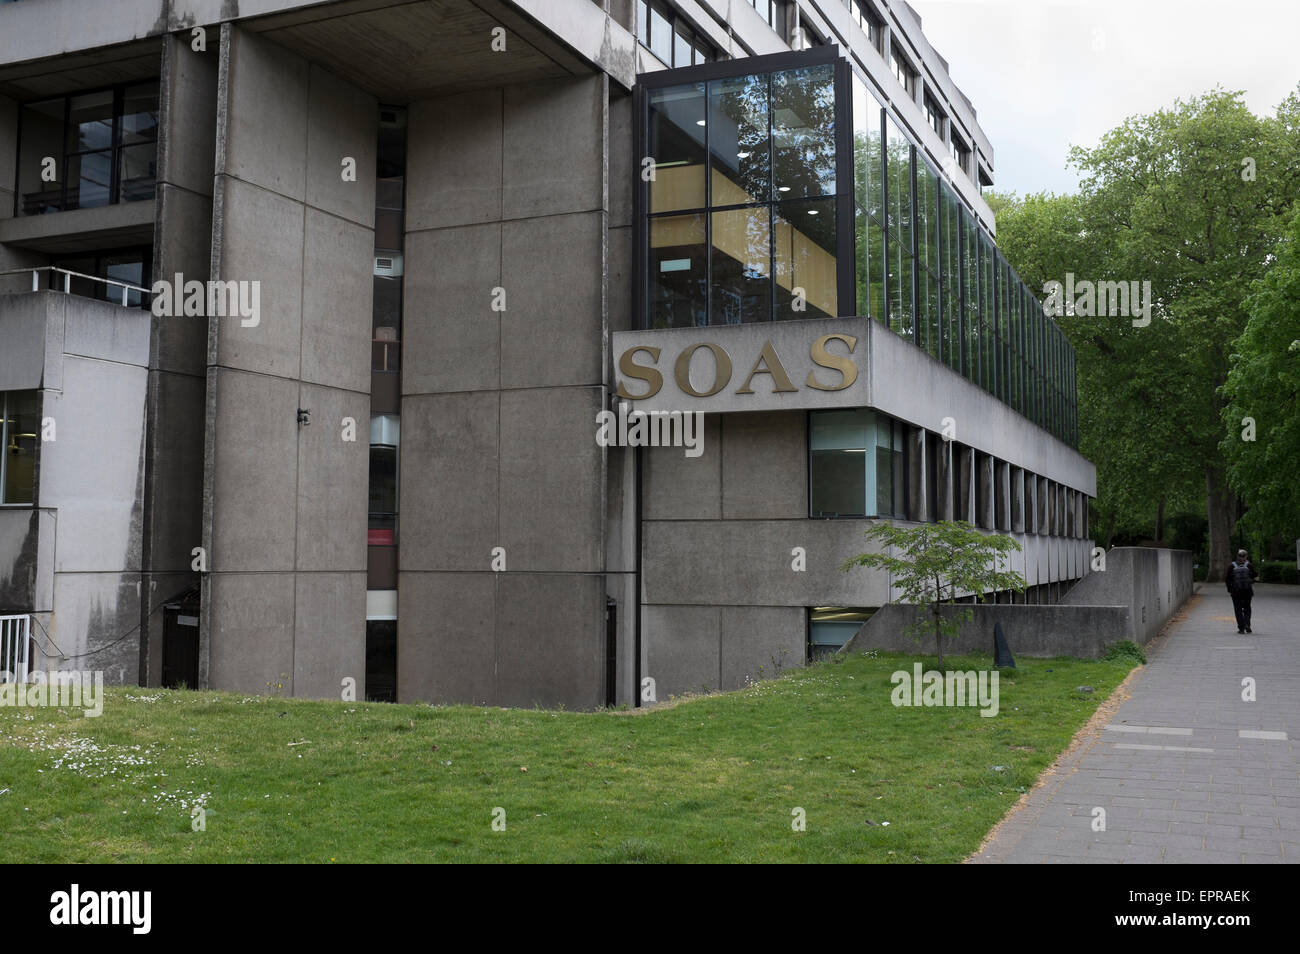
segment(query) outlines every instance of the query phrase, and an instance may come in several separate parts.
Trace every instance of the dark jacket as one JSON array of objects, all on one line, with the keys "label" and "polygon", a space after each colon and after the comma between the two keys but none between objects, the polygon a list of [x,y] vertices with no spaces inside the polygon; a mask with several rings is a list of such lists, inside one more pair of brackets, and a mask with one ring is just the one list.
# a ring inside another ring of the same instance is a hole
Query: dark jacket
[{"label": "dark jacket", "polygon": [[1225,582],[1229,593],[1243,592],[1253,592],[1253,581],[1258,579],[1258,573],[1253,564],[1249,560],[1244,564],[1239,564],[1235,561],[1230,564],[1225,574]]}]

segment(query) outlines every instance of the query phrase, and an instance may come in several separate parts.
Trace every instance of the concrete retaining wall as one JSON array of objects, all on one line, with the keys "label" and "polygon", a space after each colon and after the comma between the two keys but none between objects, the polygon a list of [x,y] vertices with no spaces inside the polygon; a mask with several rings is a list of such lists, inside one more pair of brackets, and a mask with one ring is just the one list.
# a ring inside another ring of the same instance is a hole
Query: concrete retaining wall
[{"label": "concrete retaining wall", "polygon": [[1133,547],[1111,549],[1106,554],[1105,570],[1089,573],[1061,600],[1062,604],[1072,606],[1123,605],[1131,611],[1131,639],[1143,645],[1160,630],[1192,592],[1192,551]]},{"label": "concrete retaining wall", "polygon": [[[1098,658],[1109,644],[1131,639],[1130,609],[1122,606],[1081,606],[1002,604],[977,604],[960,607],[944,607],[946,616],[964,609],[973,610],[971,618],[962,624],[958,638],[945,641],[944,655],[993,651],[994,624],[1001,622],[1013,656]],[[912,605],[888,605],[878,611],[844,647],[845,652],[875,649],[934,655],[935,640],[929,633],[918,642],[903,633],[922,609]]]}]

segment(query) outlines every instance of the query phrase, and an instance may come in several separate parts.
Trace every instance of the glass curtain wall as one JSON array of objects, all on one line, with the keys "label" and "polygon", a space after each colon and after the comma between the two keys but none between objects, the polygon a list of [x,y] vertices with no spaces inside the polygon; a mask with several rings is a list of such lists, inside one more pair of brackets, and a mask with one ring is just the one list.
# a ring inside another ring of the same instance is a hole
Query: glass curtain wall
[{"label": "glass curtain wall", "polygon": [[659,328],[737,324],[785,319],[835,317],[838,313],[836,67],[829,63],[800,68],[748,74],[647,91],[647,143],[654,174],[645,191],[648,220],[647,324]]},{"label": "glass curtain wall", "polygon": [[[645,77],[642,136],[652,167],[640,198],[644,220],[644,328],[683,328],[856,314],[882,323],[1069,444],[1077,443],[1075,362],[1069,342],[997,249],[994,240],[958,192],[858,74],[825,59],[819,51],[805,67],[790,68],[791,55],[752,59],[782,67],[729,74],[740,62],[694,67],[677,83],[671,70]],[[838,182],[840,155],[852,182]],[[837,73],[844,87],[837,112]]]}]

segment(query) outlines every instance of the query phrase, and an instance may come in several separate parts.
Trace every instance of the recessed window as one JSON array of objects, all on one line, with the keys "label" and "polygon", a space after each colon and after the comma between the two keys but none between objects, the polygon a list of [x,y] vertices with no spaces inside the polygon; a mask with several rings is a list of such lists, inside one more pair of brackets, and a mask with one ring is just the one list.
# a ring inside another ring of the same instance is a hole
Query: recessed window
[{"label": "recessed window", "polygon": [[953,134],[950,144],[950,151],[957,165],[963,173],[969,175],[969,162],[970,150],[963,140]]},{"label": "recessed window", "polygon": [[904,457],[903,452],[904,426],[887,416],[868,409],[811,411],[809,423],[810,516],[820,518],[849,517],[905,517]]},{"label": "recessed window", "polygon": [[746,0],[774,31],[784,36],[786,0]]},{"label": "recessed window", "polygon": [[18,215],[32,215],[150,199],[155,196],[158,112],[158,82],[154,81],[61,97],[25,105],[21,110]]},{"label": "recessed window", "polygon": [[934,99],[927,94],[925,97],[925,107],[927,122],[942,140],[944,133],[944,114]]},{"label": "recessed window", "polygon": [[718,55],[710,42],[685,19],[679,15],[671,8],[657,0],[638,0],[636,32],[641,43],[666,65],[675,68],[697,65],[715,60]]},{"label": "recessed window", "polygon": [[32,505],[35,499],[35,463],[40,434],[39,406],[41,397],[37,391],[0,392],[0,505]]},{"label": "recessed window", "polygon": [[883,24],[870,7],[867,0],[850,0],[850,15],[867,36],[871,46],[879,51],[881,47],[881,40],[883,29]]},{"label": "recessed window", "polygon": [[809,608],[807,662],[811,663],[833,655],[847,643],[875,613],[875,608],[826,606]]},{"label": "recessed window", "polygon": [[917,74],[905,58],[895,50],[891,49],[890,58],[891,68],[897,78],[909,95],[914,95],[915,91]]}]

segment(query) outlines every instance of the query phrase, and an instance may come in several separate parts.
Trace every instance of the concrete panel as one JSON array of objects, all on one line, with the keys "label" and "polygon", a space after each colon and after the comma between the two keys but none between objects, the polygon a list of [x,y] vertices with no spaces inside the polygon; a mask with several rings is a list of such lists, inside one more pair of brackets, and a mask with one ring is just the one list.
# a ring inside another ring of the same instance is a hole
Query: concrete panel
[{"label": "concrete panel", "polygon": [[215,367],[208,378],[215,407],[215,429],[209,425],[214,467],[209,478],[211,507],[209,569],[215,572],[247,570],[294,570],[299,436],[296,415],[300,394],[297,382]]},{"label": "concrete panel", "polygon": [[721,629],[720,656],[721,688],[725,690],[739,689],[761,679],[772,678],[790,669],[804,665],[806,653],[806,610],[801,607],[721,607]]},{"label": "concrete panel", "polygon": [[[61,295],[54,307],[63,304],[64,316],[63,349],[66,356],[77,356],[147,368],[150,349],[150,314],[143,309],[130,308],[73,295]],[[66,380],[67,370],[65,365],[65,388],[69,387]]]},{"label": "concrete panel", "polygon": [[595,414],[602,409],[602,388],[560,388],[500,392],[500,470],[498,495],[500,544],[506,548],[509,571],[570,571],[599,573],[603,568],[604,450],[595,442]]},{"label": "concrete panel", "polygon": [[[0,349],[0,391],[37,389],[41,387],[47,362],[47,327],[53,332],[52,348],[61,355],[63,311],[63,302],[56,292],[29,292],[0,296],[0,318],[3,322],[4,336],[4,347]],[[49,383],[49,387],[59,387],[58,383]]]},{"label": "concrete panel", "polygon": [[366,586],[364,573],[297,573],[295,577],[296,596],[293,687],[295,697],[340,700],[342,679],[350,677],[356,680],[356,699],[363,699],[366,661],[366,636],[365,613]]},{"label": "concrete panel", "polygon": [[560,573],[535,574],[511,572],[499,574],[496,598],[498,704],[503,706],[589,709],[604,705],[604,582],[601,576]]},{"label": "concrete panel", "polygon": [[666,701],[672,696],[694,691],[719,689],[720,682],[721,611],[713,606],[644,605],[642,638],[648,660],[641,676],[655,679],[656,701]]},{"label": "concrete panel", "polygon": [[632,155],[635,123],[632,97],[611,87],[608,111],[608,199],[609,223],[611,228],[632,226],[634,188],[639,179],[640,167],[638,158]]},{"label": "concrete panel", "polygon": [[301,376],[304,381],[366,393],[370,389],[374,242],[373,230],[309,208],[305,216],[305,252],[302,269],[302,353]]},{"label": "concrete panel", "polygon": [[[633,321],[633,280],[634,272],[632,228],[628,227],[610,228],[606,231],[607,259],[606,317],[609,333],[631,330]],[[602,373],[605,380],[611,380],[611,373],[608,368]]]},{"label": "concrete panel", "polygon": [[[378,103],[376,99],[313,63],[310,69],[309,83],[306,162],[306,201],[308,205],[334,214],[366,228],[374,226],[378,124]],[[355,159],[355,181],[343,181],[343,158]]]},{"label": "concrete panel", "polygon": [[246,574],[216,573],[206,578],[206,587],[209,592],[209,626],[216,624],[210,640],[209,684],[213,687],[236,692],[293,696],[295,575],[288,573],[266,573]]},{"label": "concrete panel", "polygon": [[[368,434],[369,404],[367,395],[319,386],[302,384],[299,406],[311,409],[310,424],[299,429],[297,440],[297,459],[296,570],[350,570],[364,573],[366,566],[366,531],[368,516],[369,456]],[[342,440],[344,418],[355,421],[355,441]]]},{"label": "concrete panel", "polygon": [[501,220],[502,214],[502,145],[503,93],[499,88],[465,93],[445,98],[412,103],[408,116],[408,174],[406,182],[406,223],[409,231]]},{"label": "concrete panel", "polygon": [[0,508],[0,615],[29,612],[36,608],[35,597],[39,535],[39,511],[32,508]]},{"label": "concrete panel", "polygon": [[602,383],[603,353],[603,269],[596,264],[603,262],[603,217],[599,212],[507,222],[502,227],[502,284],[507,294],[507,308],[501,315],[501,386],[519,388]]},{"label": "concrete panel", "polygon": [[642,493],[643,520],[716,520],[722,517],[722,492],[721,415],[706,415],[704,421],[703,443],[704,453],[697,458],[686,457],[680,448],[649,448],[641,452],[644,471]]},{"label": "concrete panel", "polygon": [[399,507],[401,518],[400,570],[490,570],[492,548],[501,545],[498,521],[498,479],[499,399],[495,393],[454,394],[405,397],[402,406],[401,480]]},{"label": "concrete panel", "polygon": [[215,353],[210,345],[210,362],[226,366],[294,378],[300,375],[302,344],[302,301],[304,205],[227,177],[221,183],[218,247],[213,250],[222,280],[260,281],[260,321],[256,326],[244,327],[240,316],[210,319],[210,327],[216,327]]},{"label": "concrete panel", "polygon": [[[643,527],[642,599],[647,603],[749,606],[882,605],[889,600],[886,575],[858,569],[846,574],[838,569],[845,559],[873,548],[862,535],[874,520],[803,520],[701,521],[647,521]],[[796,546],[806,549],[807,571],[793,571],[791,549]]]},{"label": "concrete panel", "polygon": [[[58,439],[41,444],[39,502],[59,508],[56,572],[141,569],[141,551],[145,396],[148,372],[142,367],[74,357],[65,361],[63,391],[44,391],[42,415],[56,419]],[[137,311],[137,319],[148,317]]]},{"label": "concrete panel", "polygon": [[220,51],[216,41],[203,52],[192,51],[188,33],[163,38],[164,55],[160,91],[160,129],[158,163],[158,184],[168,183],[201,195],[212,196],[214,171]]},{"label": "concrete panel", "polygon": [[[54,605],[58,608],[46,624],[50,638],[64,656],[53,658],[54,668],[64,669],[102,671],[107,685],[136,685],[139,680],[139,639],[120,639],[140,624],[140,598],[137,588],[138,574],[112,573],[56,573],[54,577]],[[77,659],[69,659],[89,652],[95,655]],[[46,641],[38,637],[38,643],[44,645]]]},{"label": "concrete panel", "polygon": [[192,561],[191,550],[202,543],[203,458],[204,452],[205,378],[151,370],[155,404],[151,424],[153,435],[150,447],[154,505],[150,528],[150,568],[189,571]]},{"label": "concrete panel", "polygon": [[[807,415],[799,410],[727,415],[721,425],[722,515],[723,519],[802,519],[808,516],[807,470],[808,466]],[[719,451],[705,444],[705,455]]]},{"label": "concrete panel", "polygon": [[412,233],[406,235],[406,272],[404,288],[403,355],[402,388],[408,394],[494,389],[500,386],[501,313],[492,310],[492,289],[501,285],[501,227],[497,224]]},{"label": "concrete panel", "polygon": [[402,571],[398,591],[398,700],[404,702],[491,704],[496,700],[496,573],[416,573]]},{"label": "concrete panel", "polygon": [[[264,39],[227,24],[222,29],[223,53],[228,59],[221,79],[225,83],[219,108],[226,123],[225,130],[218,130],[218,174],[225,174],[301,202],[305,197],[306,172],[305,165],[309,110],[309,66],[306,60]],[[268,237],[279,234],[273,231],[257,233]]]},{"label": "concrete panel", "polygon": [[[208,197],[165,183],[160,183],[158,189],[158,229],[154,252],[153,276],[155,280],[176,281],[176,274],[183,276],[182,281],[194,280],[207,281],[210,274],[212,222],[212,200]],[[154,318],[151,364],[166,370],[195,375],[205,374],[208,336],[207,321],[202,317],[182,316]]]},{"label": "concrete panel", "polygon": [[509,219],[602,209],[604,202],[606,77],[601,75],[507,87],[504,94],[503,169],[502,217]]}]

